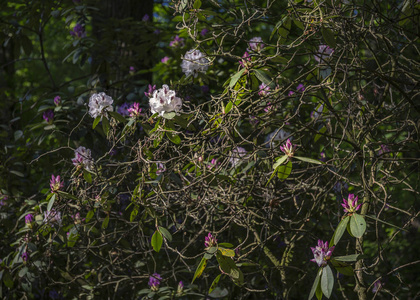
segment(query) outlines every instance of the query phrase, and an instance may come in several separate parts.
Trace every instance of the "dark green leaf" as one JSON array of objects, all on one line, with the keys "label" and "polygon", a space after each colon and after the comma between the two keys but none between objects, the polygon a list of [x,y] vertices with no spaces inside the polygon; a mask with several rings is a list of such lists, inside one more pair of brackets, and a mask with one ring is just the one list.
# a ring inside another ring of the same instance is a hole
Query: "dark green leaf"
[{"label": "dark green leaf", "polygon": [[218,243],[218,246],[230,248],[231,248],[234,246],[230,243]]},{"label": "dark green leaf", "polygon": [[352,255],[340,256],[335,257],[333,258],[337,261],[346,262],[354,262],[361,259],[366,258],[366,256],[362,254],[350,254]]},{"label": "dark green leaf", "polygon": [[108,227],[109,221],[109,214],[104,220],[102,224],[102,229],[106,229]]},{"label": "dark green leaf", "polygon": [[112,111],[108,112],[111,116],[119,122],[123,123],[127,122],[126,118],[123,117],[123,116],[116,112],[110,112]]},{"label": "dark green leaf", "polygon": [[229,101],[224,110],[225,115],[226,114],[230,112],[230,111],[233,107],[233,102]]},{"label": "dark green leaf", "polygon": [[133,209],[130,215],[130,222],[133,222],[138,213],[138,209],[137,208],[133,208]]},{"label": "dark green leaf", "polygon": [[154,250],[154,251],[159,252],[161,248],[163,242],[163,238],[161,234],[158,230],[156,230],[152,237],[151,243]]},{"label": "dark green leaf", "polygon": [[85,170],[83,172],[83,176],[86,181],[90,184],[92,183],[92,178],[91,173]]},{"label": "dark green leaf", "polygon": [[323,270],[321,277],[321,288],[324,295],[329,299],[332,293],[332,291],[334,283],[334,277],[331,269],[328,264],[327,266],[324,267]]},{"label": "dark green leaf", "polygon": [[163,235],[167,241],[171,242],[172,240],[172,236],[168,230],[165,228],[160,226],[158,227],[160,232]]},{"label": "dark green leaf", "polygon": [[94,214],[94,210],[91,210],[87,213],[86,218],[86,223],[88,223],[92,218]]},{"label": "dark green leaf", "polygon": [[9,271],[7,270],[6,270],[3,276],[3,282],[6,286],[7,287],[11,289],[11,287],[12,289],[14,284],[13,279]]},{"label": "dark green leaf", "polygon": [[193,7],[195,9],[199,9],[200,8],[202,4],[201,0],[195,0]]},{"label": "dark green leaf", "polygon": [[99,123],[101,120],[101,116],[99,116],[95,118],[92,126],[92,129],[96,129],[95,128]]},{"label": "dark green leaf", "polygon": [[354,274],[353,268],[349,265],[343,262],[337,261],[334,257],[330,259],[330,261],[336,270],[340,273],[347,276],[353,276]]},{"label": "dark green leaf", "polygon": [[109,128],[110,130],[110,125],[109,120],[105,117],[103,117],[102,120],[102,127],[104,132],[106,136],[108,136]]},{"label": "dark green leaf", "polygon": [[321,32],[323,37],[325,41],[330,47],[334,48],[336,47],[336,43],[335,39],[334,34],[330,29],[323,27],[322,26]]},{"label": "dark green leaf", "polygon": [[269,88],[275,88],[275,84],[273,81],[266,72],[260,69],[253,69],[254,73],[259,80],[269,86],[271,87]]},{"label": "dark green leaf", "polygon": [[170,141],[177,145],[181,143],[181,138],[177,135],[171,132],[166,132],[166,134]]}]

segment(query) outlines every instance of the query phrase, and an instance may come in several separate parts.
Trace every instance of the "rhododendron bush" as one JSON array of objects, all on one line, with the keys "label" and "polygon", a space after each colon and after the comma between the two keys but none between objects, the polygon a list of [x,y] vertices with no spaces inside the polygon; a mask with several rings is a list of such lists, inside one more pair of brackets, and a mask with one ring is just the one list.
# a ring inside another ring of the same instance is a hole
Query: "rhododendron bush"
[{"label": "rhododendron bush", "polygon": [[2,94],[0,209],[0,297],[7,299],[409,299],[419,296],[420,204],[419,200],[419,76],[418,47],[420,4],[416,1],[314,1],[181,0],[167,1],[44,1],[6,1],[2,7],[0,28],[2,37],[0,90]]}]

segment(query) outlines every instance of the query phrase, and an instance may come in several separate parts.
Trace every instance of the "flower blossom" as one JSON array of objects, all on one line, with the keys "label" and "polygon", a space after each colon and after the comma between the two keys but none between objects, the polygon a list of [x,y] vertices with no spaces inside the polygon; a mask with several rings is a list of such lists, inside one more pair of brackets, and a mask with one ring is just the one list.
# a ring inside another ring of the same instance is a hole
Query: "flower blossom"
[{"label": "flower blossom", "polygon": [[91,150],[86,148],[82,146],[79,146],[75,151],[75,156],[72,160],[73,165],[79,167],[79,166],[83,167],[88,171],[92,170],[93,166],[93,160],[91,156]]},{"label": "flower blossom", "polygon": [[129,69],[129,74],[134,74],[136,70],[134,66],[130,66]]},{"label": "flower blossom", "polygon": [[349,194],[348,199],[343,199],[343,203],[341,205],[343,206],[345,214],[346,213],[350,213],[350,214],[354,213],[361,207],[362,203],[358,204],[358,196],[356,196],[353,194]]},{"label": "flower blossom", "polygon": [[326,45],[319,45],[318,51],[319,52],[314,55],[315,60],[319,63],[326,63],[330,58],[334,51],[335,50]]},{"label": "flower blossom", "polygon": [[183,293],[184,285],[182,281],[180,281],[177,288],[177,294],[179,295]]},{"label": "flower blossom", "polygon": [[249,116],[249,122],[252,126],[256,126],[259,122],[258,118],[256,116],[250,115]]},{"label": "flower blossom", "polygon": [[234,167],[238,165],[242,159],[247,153],[247,151],[242,147],[238,147],[232,151],[232,155],[229,161],[232,165]]},{"label": "flower blossom", "polygon": [[311,112],[310,117],[313,119],[318,119],[318,117],[322,114],[324,107],[323,103],[322,105],[319,106],[317,110],[316,108],[315,110]]},{"label": "flower blossom", "polygon": [[80,24],[79,23],[74,26],[73,30],[70,31],[70,34],[73,36],[80,38],[86,37],[86,33],[84,27]]},{"label": "flower blossom", "polygon": [[156,89],[156,85],[153,85],[153,87],[150,83],[148,86],[148,90],[149,91],[145,92],[146,97],[151,98],[153,97],[154,92]]},{"label": "flower blossom", "polygon": [[174,112],[179,112],[182,108],[182,100],[176,96],[175,91],[169,89],[169,85],[164,85],[159,89],[154,91],[152,96],[149,100],[149,106],[150,104],[152,114],[158,113],[161,117],[165,113],[171,112],[176,111]]},{"label": "flower blossom", "polygon": [[270,94],[270,86],[269,86],[264,83],[263,83],[259,86],[259,90],[258,94],[261,98],[262,97],[266,96]]},{"label": "flower blossom", "polygon": [[129,113],[128,109],[130,108],[130,104],[126,102],[124,103],[120,106],[117,109],[117,111],[120,115],[125,116],[129,116],[130,113]]},{"label": "flower blossom", "polygon": [[57,211],[54,208],[49,211],[45,211],[44,214],[44,222],[47,223],[56,223],[60,225],[62,221],[61,214],[61,212]]},{"label": "flower blossom", "polygon": [[287,156],[291,157],[293,156],[296,149],[296,145],[293,145],[290,140],[291,139],[287,139],[286,143],[284,145],[280,146],[280,150],[286,154]]},{"label": "flower blossom", "polygon": [[210,248],[210,247],[218,245],[217,244],[217,239],[213,237],[211,233],[207,233],[209,234],[205,237],[205,241],[204,244],[206,249]]},{"label": "flower blossom", "polygon": [[[304,92],[305,90],[305,86],[302,84],[298,84],[296,91],[300,93]],[[292,90],[290,90],[288,94],[288,96],[291,96],[295,94],[296,93]]]},{"label": "flower blossom", "polygon": [[162,63],[166,64],[169,60],[170,58],[167,56],[166,56],[162,58],[161,61]]},{"label": "flower blossom", "polygon": [[330,258],[335,247],[336,246],[334,246],[330,248],[328,246],[328,240],[324,243],[322,240],[318,240],[318,245],[315,247],[311,247],[314,257],[314,259],[309,260],[316,263],[317,263],[319,267],[325,267],[327,264],[327,262]]},{"label": "flower blossom", "polygon": [[55,98],[54,96],[54,103],[56,106],[60,105],[61,101],[61,97],[60,96],[56,96]]},{"label": "flower blossom", "polygon": [[134,103],[131,106],[128,110],[130,117],[135,118],[140,116],[141,114],[142,109],[139,107],[140,103],[136,103],[138,102]]},{"label": "flower blossom", "polygon": [[50,185],[51,191],[52,193],[56,192],[64,187],[64,185],[63,181],[61,181],[60,175],[57,175],[56,177],[52,174],[51,180],[50,181]]},{"label": "flower blossom", "polygon": [[157,169],[156,171],[156,175],[159,175],[165,172],[166,170],[166,169],[165,165],[159,162],[157,163],[156,164]]},{"label": "flower blossom", "polygon": [[170,47],[179,48],[183,47],[185,45],[184,43],[184,39],[179,37],[177,34],[174,38],[174,40],[172,40],[169,44]]},{"label": "flower blossom", "polygon": [[34,220],[34,218],[32,214],[29,214],[25,216],[25,224],[31,224]]},{"label": "flower blossom", "polygon": [[145,14],[142,19],[143,22],[148,22],[150,20],[150,16],[147,14]]},{"label": "flower blossom", "polygon": [[102,93],[92,95],[89,100],[89,114],[94,118],[105,115],[108,118],[107,114],[104,112],[109,111],[113,111],[113,106],[112,108],[113,100],[111,97],[107,95],[103,92],[100,92]]},{"label": "flower blossom", "polygon": [[52,110],[48,110],[43,113],[43,118],[46,122],[50,124],[50,122],[51,124],[54,118],[54,114]]},{"label": "flower blossom", "polygon": [[391,152],[391,151],[387,145],[383,144],[380,145],[381,149],[378,151],[378,155],[381,155],[386,153]]},{"label": "flower blossom", "polygon": [[158,273],[155,273],[151,276],[150,276],[148,284],[151,290],[153,291],[157,291],[161,282],[162,278]]},{"label": "flower blossom", "polygon": [[258,52],[262,50],[265,46],[261,37],[252,37],[254,38],[250,39],[249,44],[248,42],[249,48],[246,50],[250,51],[251,50],[255,52]]},{"label": "flower blossom", "polygon": [[251,66],[251,58],[248,52],[245,52],[243,56],[242,55],[242,59],[239,62],[240,66],[244,68],[250,68]]},{"label": "flower blossom", "polygon": [[29,259],[29,255],[28,252],[23,252],[21,256],[22,259],[25,264]]},{"label": "flower blossom", "polygon": [[379,280],[377,280],[374,284],[373,288],[372,289],[372,293],[376,293],[375,294],[382,288],[384,284]]},{"label": "flower blossom", "polygon": [[264,112],[268,113],[270,111],[273,109],[273,105],[272,107],[271,102],[268,102],[266,107],[264,108]]},{"label": "flower blossom", "polygon": [[188,51],[187,51],[183,58],[181,65],[182,70],[188,78],[191,74],[195,79],[198,75],[198,71],[199,72],[205,73],[207,70],[209,66],[209,61],[206,57],[200,50],[196,49],[192,49]]},{"label": "flower blossom", "polygon": [[209,31],[209,30],[205,28],[203,29],[202,29],[200,33],[202,37],[203,36],[204,37]]}]

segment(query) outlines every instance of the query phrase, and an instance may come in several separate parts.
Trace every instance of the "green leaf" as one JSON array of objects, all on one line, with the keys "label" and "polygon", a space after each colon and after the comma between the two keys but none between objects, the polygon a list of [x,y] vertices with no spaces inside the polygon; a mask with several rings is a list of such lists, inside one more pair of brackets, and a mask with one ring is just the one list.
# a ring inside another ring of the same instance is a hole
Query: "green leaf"
[{"label": "green leaf", "polygon": [[54,192],[50,199],[47,206],[47,211],[51,211],[51,209],[55,201],[56,195]]},{"label": "green leaf", "polygon": [[350,217],[350,230],[353,236],[357,238],[363,237],[362,236],[366,230],[366,223],[364,219],[361,215],[355,213],[351,216]]},{"label": "green leaf", "polygon": [[102,224],[102,229],[106,229],[108,227],[109,221],[109,214],[104,220]]},{"label": "green leaf", "polygon": [[92,129],[96,129],[95,128],[99,123],[100,122],[102,117],[100,116],[99,116],[95,118],[92,126]]},{"label": "green leaf", "polygon": [[24,267],[19,271],[18,276],[21,277],[25,276],[28,271],[28,269],[26,266]]},{"label": "green leaf", "polygon": [[226,114],[230,112],[230,111],[233,107],[233,102],[231,101],[229,101],[224,110],[225,115]]},{"label": "green leaf", "polygon": [[199,9],[200,8],[202,4],[201,0],[195,0],[193,7],[195,9]]},{"label": "green leaf", "polygon": [[305,28],[302,22],[295,18],[293,18],[293,21],[297,27],[303,30],[305,29]]},{"label": "green leaf", "polygon": [[154,251],[159,252],[161,248],[163,241],[162,234],[158,231],[160,230],[156,230],[152,237],[151,244],[154,250]]},{"label": "green leaf", "polygon": [[324,269],[320,268],[317,273],[317,275],[312,286],[308,299],[308,300],[312,300],[313,296],[314,296],[317,289],[319,285],[320,279],[322,272],[322,270]]},{"label": "green leaf", "polygon": [[172,119],[176,116],[176,112],[166,112],[163,114],[163,118],[171,120],[169,119]]},{"label": "green leaf", "polygon": [[167,240],[170,242],[172,241],[172,237],[171,233],[165,228],[160,226],[158,227],[160,232],[166,239]]},{"label": "green leaf", "polygon": [[288,157],[289,156],[285,155],[284,156],[277,158],[276,157],[276,162],[274,163],[273,168],[274,170],[278,168],[282,163],[283,165],[283,161],[284,163]]},{"label": "green leaf", "polygon": [[334,283],[334,277],[331,269],[328,264],[326,267],[325,265],[321,278],[321,288],[324,295],[329,299],[332,293],[332,291]]},{"label": "green leaf", "polygon": [[213,281],[209,289],[208,294],[210,294],[216,287],[220,279],[222,274],[219,274]]},{"label": "green leaf", "polygon": [[138,209],[137,208],[133,208],[132,212],[130,214],[130,222],[133,222],[138,213]]},{"label": "green leaf", "polygon": [[110,111],[107,112],[115,119],[119,122],[123,123],[127,122],[126,118],[123,117],[123,116],[116,112]]},{"label": "green leaf", "polygon": [[242,75],[244,73],[246,69],[244,68],[241,69],[241,70],[236,73],[236,74],[232,76],[230,82],[229,87],[232,88],[233,88]]},{"label": "green leaf", "polygon": [[334,48],[336,47],[336,43],[335,39],[334,34],[330,29],[323,27],[322,26],[321,31],[322,35],[325,41],[330,47]]},{"label": "green leaf", "polygon": [[235,255],[235,254],[234,250],[230,249],[226,249],[226,248],[219,247],[218,249],[223,256],[232,257],[236,256]]},{"label": "green leaf", "polygon": [[25,35],[20,35],[21,39],[20,40],[22,47],[26,55],[29,56],[31,53],[33,49],[32,41]]},{"label": "green leaf", "polygon": [[269,86],[271,87],[269,88],[275,88],[275,84],[274,83],[267,73],[262,70],[258,69],[253,69],[254,73],[259,80]]},{"label": "green leaf", "polygon": [[292,163],[290,160],[286,165],[282,165],[277,168],[277,175],[279,179],[283,181],[284,180],[288,178],[291,173],[292,169]]},{"label": "green leaf", "polygon": [[323,293],[321,288],[321,284],[320,281],[316,290],[316,296],[318,300],[322,300]]},{"label": "green leaf", "polygon": [[181,143],[181,139],[178,135],[174,134],[171,132],[166,132],[166,134],[170,141],[177,145]]},{"label": "green leaf", "polygon": [[315,159],[304,157],[296,156],[292,156],[295,158],[302,161],[310,163],[319,164],[324,164],[323,162]]},{"label": "green leaf", "polygon": [[87,214],[86,217],[86,221],[85,219],[86,223],[87,223],[91,220],[94,214],[94,210],[90,210]]},{"label": "green leaf", "polygon": [[3,282],[6,286],[7,287],[11,289],[11,287],[12,289],[14,284],[13,279],[9,271],[7,270],[6,270],[3,276]]},{"label": "green leaf", "polygon": [[336,270],[340,273],[347,276],[353,276],[354,274],[353,268],[349,265],[343,262],[337,261],[333,256],[330,260],[330,261]]},{"label": "green leaf", "polygon": [[83,176],[86,181],[90,184],[92,183],[92,178],[91,173],[85,170],[83,172]]},{"label": "green leaf", "polygon": [[109,128],[110,130],[110,125],[109,120],[105,117],[103,117],[102,120],[102,127],[104,132],[106,136],[108,136]]},{"label": "green leaf", "polygon": [[335,257],[333,258],[337,261],[346,262],[354,262],[361,259],[366,258],[366,256],[362,254],[350,254],[352,255],[340,256]]},{"label": "green leaf", "polygon": [[216,257],[219,264],[220,269],[231,277],[235,284],[240,285],[242,285],[244,280],[242,271],[238,268],[232,258],[223,255],[219,252],[217,252]]},{"label": "green leaf", "polygon": [[347,225],[350,220],[350,219],[347,215],[345,218],[341,220],[336,229],[330,242],[330,247],[337,244],[338,243],[347,227]]},{"label": "green leaf", "polygon": [[218,246],[230,248],[231,248],[234,246],[230,243],[218,243]]},{"label": "green leaf", "polygon": [[324,125],[319,131],[319,133],[315,135],[314,140],[314,142],[317,142],[323,135],[326,131],[327,129]]},{"label": "green leaf", "polygon": [[203,272],[206,267],[207,263],[207,259],[203,257],[195,272],[193,279],[191,283],[193,283],[195,279],[200,277],[201,276]]}]

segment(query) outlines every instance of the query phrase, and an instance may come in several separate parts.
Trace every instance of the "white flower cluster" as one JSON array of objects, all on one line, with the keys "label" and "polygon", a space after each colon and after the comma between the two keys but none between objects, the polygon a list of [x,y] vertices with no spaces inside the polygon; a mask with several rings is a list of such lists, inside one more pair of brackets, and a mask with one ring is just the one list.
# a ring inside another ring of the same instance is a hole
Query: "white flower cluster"
[{"label": "white flower cluster", "polygon": [[82,166],[87,170],[89,171],[93,169],[93,160],[91,154],[91,150],[86,148],[82,146],[79,146],[75,151],[75,158],[72,159],[73,165],[78,166]]},{"label": "white flower cluster", "polygon": [[253,37],[249,42],[249,48],[246,50],[251,51],[258,52],[264,48],[265,46],[261,37]]},{"label": "white flower cluster", "polygon": [[247,151],[242,147],[237,147],[232,151],[232,155],[230,159],[231,160],[229,160],[233,167],[237,166],[241,161],[247,153]]},{"label": "white flower cluster", "polygon": [[187,52],[184,56],[181,66],[182,70],[185,74],[187,76],[193,75],[194,77],[198,77],[198,72],[203,72],[204,74],[207,70],[209,66],[209,61],[206,57],[201,51],[196,49],[194,49],[187,51]]},{"label": "white flower cluster", "polygon": [[107,118],[107,116],[104,111],[113,111],[113,106],[112,108],[113,100],[111,97],[107,95],[103,92],[100,92],[102,93],[92,95],[89,100],[89,114],[94,118],[105,115]]},{"label": "white flower cluster", "polygon": [[173,111],[178,112],[182,109],[182,100],[176,96],[175,91],[169,89],[168,85],[164,85],[159,89],[154,91],[152,96],[149,100],[149,106],[150,104],[152,114],[159,113],[162,117],[164,113],[173,112]]},{"label": "white flower cluster", "polygon": [[289,133],[283,130],[283,129],[279,129],[267,135],[266,139],[265,140],[265,147],[273,148],[275,145],[275,143],[280,142],[286,140],[286,138],[292,139],[294,137],[289,136]]}]

